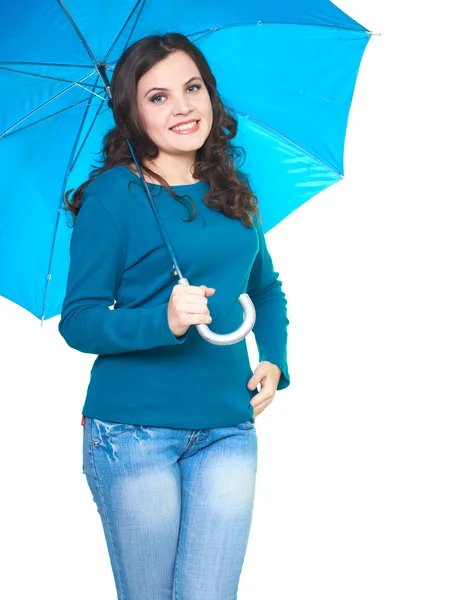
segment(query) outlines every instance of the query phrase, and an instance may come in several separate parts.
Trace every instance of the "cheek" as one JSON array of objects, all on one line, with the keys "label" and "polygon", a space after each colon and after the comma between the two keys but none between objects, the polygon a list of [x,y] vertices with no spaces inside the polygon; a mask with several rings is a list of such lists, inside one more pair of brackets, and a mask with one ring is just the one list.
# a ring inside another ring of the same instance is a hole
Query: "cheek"
[{"label": "cheek", "polygon": [[167,128],[167,124],[168,120],[164,110],[152,110],[152,106],[151,109],[144,110],[143,113],[144,121],[146,129],[153,137],[159,137],[165,135]]}]

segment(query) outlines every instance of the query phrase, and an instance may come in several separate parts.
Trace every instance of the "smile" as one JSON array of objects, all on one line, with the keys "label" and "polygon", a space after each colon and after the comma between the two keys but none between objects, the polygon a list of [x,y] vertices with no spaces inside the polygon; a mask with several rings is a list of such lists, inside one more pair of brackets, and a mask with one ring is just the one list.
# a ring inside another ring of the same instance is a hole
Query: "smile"
[{"label": "smile", "polygon": [[175,128],[171,128],[171,131],[178,134],[184,134],[184,135],[196,132],[199,128],[199,125],[200,121],[194,121],[192,122]]}]

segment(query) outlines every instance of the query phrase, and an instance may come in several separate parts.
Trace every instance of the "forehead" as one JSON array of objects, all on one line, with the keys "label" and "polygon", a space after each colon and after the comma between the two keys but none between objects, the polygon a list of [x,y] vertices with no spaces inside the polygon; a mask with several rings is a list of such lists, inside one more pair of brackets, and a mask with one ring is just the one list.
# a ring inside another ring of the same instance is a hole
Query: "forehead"
[{"label": "forehead", "polygon": [[180,86],[192,76],[201,76],[197,66],[189,56],[184,52],[178,51],[171,54],[151,67],[141,78],[138,83],[138,89],[150,85],[154,85],[169,88]]}]

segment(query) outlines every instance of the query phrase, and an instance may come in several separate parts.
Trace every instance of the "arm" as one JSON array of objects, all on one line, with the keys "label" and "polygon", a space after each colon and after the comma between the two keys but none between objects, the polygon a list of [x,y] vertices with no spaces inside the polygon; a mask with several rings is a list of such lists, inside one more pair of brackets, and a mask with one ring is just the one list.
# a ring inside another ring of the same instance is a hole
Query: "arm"
[{"label": "arm", "polygon": [[59,330],[68,345],[82,352],[96,354],[115,354],[183,343],[187,338],[188,332],[177,339],[169,328],[167,313],[168,303],[151,308],[108,309],[114,302],[124,268],[125,258],[123,241],[120,237],[118,228],[106,208],[94,197],[85,193],[83,197],[83,203],[77,217],[71,238],[70,251],[70,263],[65,298],[63,304]]},{"label": "arm", "polygon": [[254,220],[254,225],[257,229],[259,240],[259,249],[250,274],[247,291],[256,309],[256,321],[253,329],[259,353],[259,362],[268,361],[278,366],[281,371],[281,375],[277,390],[285,389],[290,383],[287,361],[287,327],[290,322],[287,315],[285,294],[282,290],[282,284],[278,277],[279,273],[274,271],[272,260],[267,247],[261,223],[257,215]]}]

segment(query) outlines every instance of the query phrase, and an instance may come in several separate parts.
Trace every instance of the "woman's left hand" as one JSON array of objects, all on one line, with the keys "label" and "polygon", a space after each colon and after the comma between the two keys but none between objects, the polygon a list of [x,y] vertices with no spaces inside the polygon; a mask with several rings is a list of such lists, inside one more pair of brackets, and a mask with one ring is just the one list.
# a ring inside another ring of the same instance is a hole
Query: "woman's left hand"
[{"label": "woman's left hand", "polygon": [[251,403],[254,409],[254,417],[256,417],[267,408],[268,405],[273,401],[281,375],[281,369],[276,365],[268,361],[261,361],[254,371],[253,375],[249,381],[247,387],[252,390],[256,389],[258,384],[261,383],[261,391],[251,399]]}]

